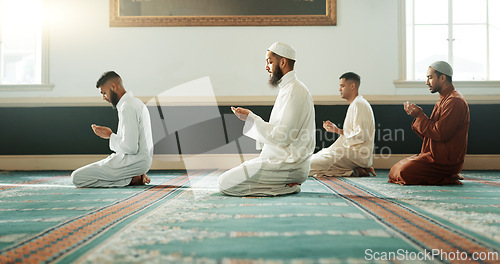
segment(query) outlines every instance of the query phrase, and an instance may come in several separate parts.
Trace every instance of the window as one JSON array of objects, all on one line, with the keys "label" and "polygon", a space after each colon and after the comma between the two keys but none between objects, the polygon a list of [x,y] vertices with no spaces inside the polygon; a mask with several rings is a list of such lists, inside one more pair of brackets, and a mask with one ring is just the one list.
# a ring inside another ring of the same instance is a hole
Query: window
[{"label": "window", "polygon": [[428,65],[437,60],[446,60],[454,67],[454,80],[463,81],[479,81],[500,80],[500,31],[500,0],[406,0],[406,80],[424,80]]},{"label": "window", "polygon": [[33,85],[42,84],[47,82],[45,64],[47,50],[44,46],[42,24],[42,0],[0,0],[0,85],[4,86],[11,85]]}]

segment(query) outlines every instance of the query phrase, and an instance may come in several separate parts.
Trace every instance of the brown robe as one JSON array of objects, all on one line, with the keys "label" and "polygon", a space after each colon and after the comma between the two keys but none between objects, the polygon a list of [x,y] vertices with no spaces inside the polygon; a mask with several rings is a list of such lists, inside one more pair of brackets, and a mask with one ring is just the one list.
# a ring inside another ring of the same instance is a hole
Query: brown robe
[{"label": "brown robe", "polygon": [[424,114],[414,119],[412,126],[417,135],[423,139],[423,144],[421,149],[421,153],[402,160],[392,167],[389,174],[389,182],[393,183],[419,185],[434,185],[461,184],[458,175],[462,169],[466,152],[469,123],[470,123],[469,108],[467,103],[460,92],[454,90],[446,95],[441,95],[433,110],[431,117],[429,118]]}]

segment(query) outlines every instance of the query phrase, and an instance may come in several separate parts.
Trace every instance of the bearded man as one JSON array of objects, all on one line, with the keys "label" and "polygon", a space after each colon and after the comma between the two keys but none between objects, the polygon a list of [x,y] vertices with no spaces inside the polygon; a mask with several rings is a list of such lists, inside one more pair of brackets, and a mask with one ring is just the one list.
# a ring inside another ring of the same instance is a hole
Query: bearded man
[{"label": "bearded man", "polygon": [[311,94],[305,85],[297,79],[294,69],[295,59],[295,49],[288,44],[277,42],[269,47],[266,54],[266,70],[270,75],[270,84],[279,89],[277,98],[272,109],[269,122],[267,122],[249,110],[240,107],[231,109],[240,120],[245,121],[243,134],[255,140],[263,146],[259,157],[248,161],[222,174],[219,179],[219,188],[222,193],[233,196],[273,196],[297,193],[301,191],[300,185],[307,179],[310,168],[310,159],[315,147],[315,118],[314,105]]},{"label": "bearded man", "polygon": [[407,101],[404,105],[404,110],[408,115],[413,117],[412,129],[423,141],[421,153],[407,158],[400,161],[391,168],[389,175],[389,182],[405,185],[442,185],[463,184],[458,180],[463,179],[460,173],[463,167],[467,146],[468,132],[470,121],[469,107],[462,94],[456,90],[452,82],[453,69],[446,61],[436,61],[429,66],[427,72],[427,85],[431,93],[439,93],[439,100],[435,105],[430,118],[426,116],[422,109],[418,106]]},{"label": "bearded man", "polygon": [[143,185],[149,183],[151,179],[145,174],[149,170],[152,162],[153,152],[153,143],[150,116],[147,108],[143,102],[133,96],[131,92],[127,92],[123,86],[121,77],[115,71],[110,71],[103,74],[97,82],[96,86],[99,90],[104,100],[110,103],[117,109],[119,121],[116,134],[110,128],[93,124],[91,127],[96,135],[104,139],[109,139],[109,147],[114,153],[104,159],[77,169],[71,175],[74,185],[78,187],[121,187],[129,185]]}]

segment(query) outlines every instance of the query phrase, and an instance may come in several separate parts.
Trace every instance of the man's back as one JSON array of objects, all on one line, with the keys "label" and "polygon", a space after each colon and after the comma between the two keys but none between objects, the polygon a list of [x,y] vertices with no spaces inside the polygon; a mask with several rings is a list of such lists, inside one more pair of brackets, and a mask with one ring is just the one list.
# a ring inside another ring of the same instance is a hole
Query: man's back
[{"label": "man's back", "polygon": [[110,140],[110,146],[117,154],[140,155],[141,158],[148,157],[152,160],[153,148],[153,144],[150,115],[147,108],[142,101],[135,97],[128,91],[122,98],[117,106],[119,119],[118,129],[116,133],[117,137]]},{"label": "man's back", "polygon": [[345,145],[346,147],[351,148],[358,150],[362,147],[369,147],[371,152],[373,150],[374,142],[375,126],[374,115],[370,104],[360,95],[350,104],[347,112],[346,117],[344,121],[344,134],[346,142]]}]

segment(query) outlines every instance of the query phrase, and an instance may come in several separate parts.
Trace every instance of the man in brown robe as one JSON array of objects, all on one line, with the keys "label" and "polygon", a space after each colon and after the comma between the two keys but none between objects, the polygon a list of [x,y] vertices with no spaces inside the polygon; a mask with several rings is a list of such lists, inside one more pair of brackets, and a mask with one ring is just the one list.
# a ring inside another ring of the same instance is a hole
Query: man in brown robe
[{"label": "man in brown robe", "polygon": [[412,128],[418,136],[423,139],[421,153],[402,160],[392,167],[389,174],[389,182],[393,183],[417,185],[434,185],[463,184],[458,180],[462,178],[460,174],[462,169],[466,152],[468,132],[470,120],[468,105],[461,93],[456,90],[452,83],[453,70],[449,64],[443,61],[437,61],[430,66],[427,72],[427,85],[432,93],[439,92],[440,98],[434,108],[430,119],[425,115],[419,106],[406,102],[404,108],[407,114],[415,118],[412,124]]}]

